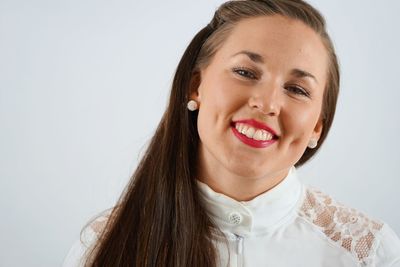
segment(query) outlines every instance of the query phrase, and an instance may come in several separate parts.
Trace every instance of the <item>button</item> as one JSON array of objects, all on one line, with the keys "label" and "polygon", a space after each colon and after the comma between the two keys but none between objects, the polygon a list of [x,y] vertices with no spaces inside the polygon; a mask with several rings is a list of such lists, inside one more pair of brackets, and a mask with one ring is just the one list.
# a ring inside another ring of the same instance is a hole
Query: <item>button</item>
[{"label": "button", "polygon": [[231,212],[229,215],[229,222],[235,225],[239,225],[242,221],[242,215],[240,213],[236,212]]}]

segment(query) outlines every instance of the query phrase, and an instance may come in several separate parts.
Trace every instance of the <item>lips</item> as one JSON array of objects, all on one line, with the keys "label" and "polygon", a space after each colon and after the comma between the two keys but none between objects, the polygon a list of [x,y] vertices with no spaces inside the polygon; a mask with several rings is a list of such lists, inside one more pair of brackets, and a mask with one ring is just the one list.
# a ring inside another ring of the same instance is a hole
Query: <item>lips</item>
[{"label": "lips", "polygon": [[237,123],[241,123],[246,124],[255,128],[262,129],[272,134],[272,135],[277,137],[277,135],[275,131],[272,128],[265,124],[256,120],[252,119],[246,119],[244,120],[240,120],[232,122],[236,125]]},{"label": "lips", "polygon": [[241,120],[233,122],[231,126],[233,133],[239,140],[245,144],[255,148],[263,148],[267,147],[271,145],[277,141],[278,137],[276,133],[272,128],[265,124],[261,122],[257,121],[253,119],[247,119],[245,120]]}]

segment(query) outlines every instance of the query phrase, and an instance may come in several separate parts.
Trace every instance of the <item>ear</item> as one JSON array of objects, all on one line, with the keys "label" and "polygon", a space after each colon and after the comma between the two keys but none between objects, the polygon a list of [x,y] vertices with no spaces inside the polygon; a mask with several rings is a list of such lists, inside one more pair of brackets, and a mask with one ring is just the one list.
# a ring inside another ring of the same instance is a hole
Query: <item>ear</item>
[{"label": "ear", "polygon": [[200,71],[197,71],[193,72],[190,82],[189,95],[190,99],[195,100],[198,102],[200,102],[200,95],[199,90],[198,90],[201,83],[201,75]]},{"label": "ear", "polygon": [[311,139],[312,138],[318,141],[321,135],[323,128],[323,123],[322,118],[319,118],[319,119],[316,124],[312,133]]}]

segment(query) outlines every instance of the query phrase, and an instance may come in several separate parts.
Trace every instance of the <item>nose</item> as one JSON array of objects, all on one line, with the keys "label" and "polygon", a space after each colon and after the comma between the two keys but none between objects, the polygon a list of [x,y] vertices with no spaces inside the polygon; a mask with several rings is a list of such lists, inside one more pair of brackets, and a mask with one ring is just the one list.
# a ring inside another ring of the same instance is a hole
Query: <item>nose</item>
[{"label": "nose", "polygon": [[251,108],[260,111],[263,115],[270,116],[275,116],[279,115],[281,107],[280,99],[279,94],[279,88],[276,86],[271,86],[267,88],[266,87],[260,88],[254,88],[254,92],[252,94],[249,98],[248,103]]}]

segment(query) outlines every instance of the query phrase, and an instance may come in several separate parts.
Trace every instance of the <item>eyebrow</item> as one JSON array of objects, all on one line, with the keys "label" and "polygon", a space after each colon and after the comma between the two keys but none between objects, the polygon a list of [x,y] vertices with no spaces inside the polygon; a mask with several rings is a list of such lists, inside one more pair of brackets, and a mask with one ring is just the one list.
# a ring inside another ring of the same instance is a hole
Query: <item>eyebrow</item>
[{"label": "eyebrow", "polygon": [[[263,57],[259,54],[247,50],[243,50],[239,52],[234,54],[232,57],[242,54],[243,54],[249,57],[249,59],[256,63],[264,63],[265,61]],[[307,71],[296,68],[291,70],[291,75],[301,78],[308,77],[313,79],[317,84],[318,82],[315,76],[308,72]]]},{"label": "eyebrow", "polygon": [[236,56],[240,54],[242,54],[247,55],[250,59],[256,63],[264,63],[264,58],[260,55],[256,53],[255,53],[247,50],[243,50],[239,52],[234,54],[232,57]]}]

